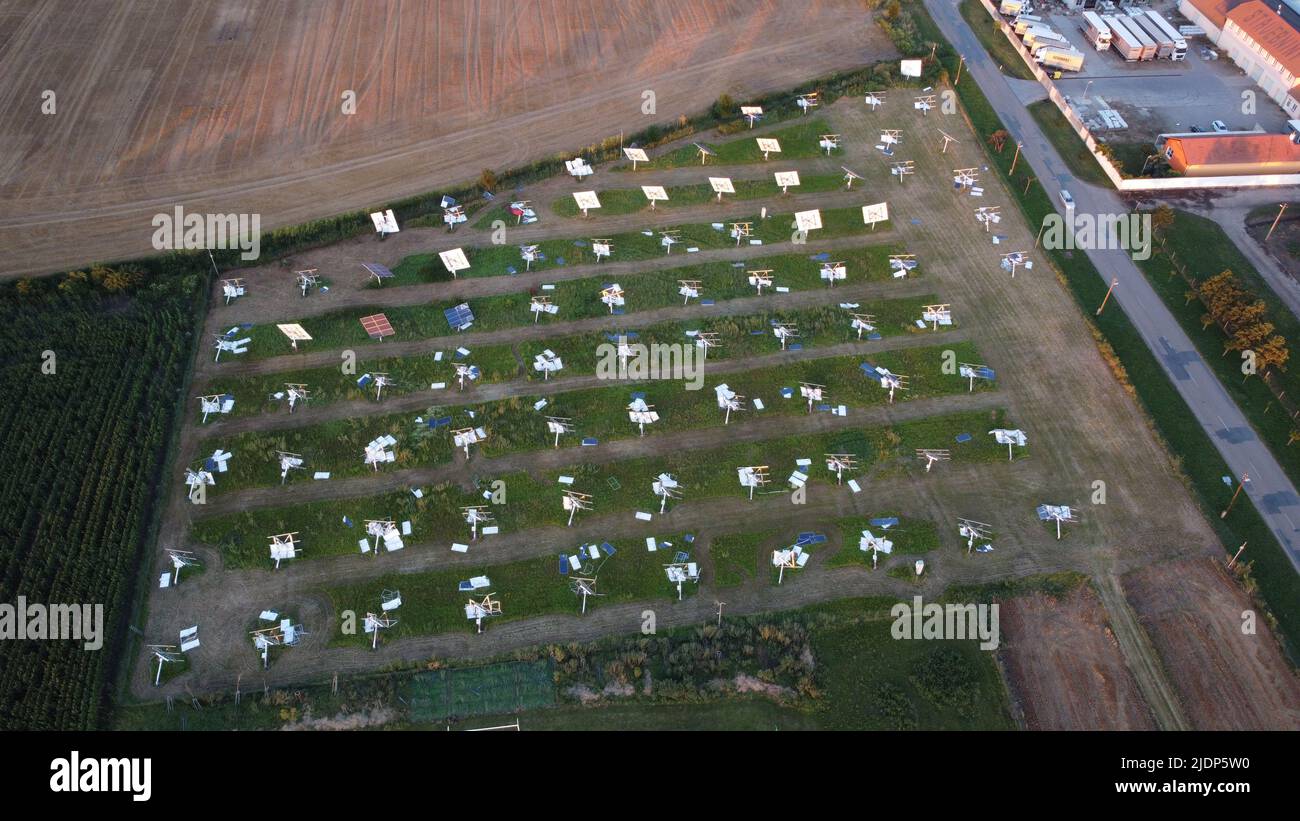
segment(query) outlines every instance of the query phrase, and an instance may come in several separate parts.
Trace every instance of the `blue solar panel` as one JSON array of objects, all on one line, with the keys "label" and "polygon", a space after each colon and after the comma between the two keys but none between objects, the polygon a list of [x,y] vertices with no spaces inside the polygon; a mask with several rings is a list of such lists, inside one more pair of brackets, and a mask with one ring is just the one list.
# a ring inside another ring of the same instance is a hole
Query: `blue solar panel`
[{"label": "blue solar panel", "polygon": [[955,439],[957,443],[963,443],[971,441],[972,435],[968,433],[964,433],[956,436]]},{"label": "blue solar panel", "polygon": [[594,437],[587,437],[582,440],[581,445],[584,446],[594,446],[598,444],[598,439]]},{"label": "blue solar panel", "polygon": [[564,555],[560,555],[558,558],[558,567],[560,575],[567,575],[569,570],[569,564],[568,557]]},{"label": "blue solar panel", "polygon": [[469,326],[474,320],[474,316],[467,303],[463,303],[452,308],[444,309],[444,315],[449,325],[453,328],[459,330]]},{"label": "blue solar panel", "polygon": [[602,542],[601,547],[606,553],[608,555],[614,555],[617,551],[608,541]]},{"label": "blue solar panel", "polygon": [[899,523],[899,517],[882,517],[869,520],[871,525],[885,528],[897,526]]},{"label": "blue solar panel", "polygon": [[394,274],[386,267],[377,263],[362,263],[363,267],[373,276],[380,280],[394,277]]}]

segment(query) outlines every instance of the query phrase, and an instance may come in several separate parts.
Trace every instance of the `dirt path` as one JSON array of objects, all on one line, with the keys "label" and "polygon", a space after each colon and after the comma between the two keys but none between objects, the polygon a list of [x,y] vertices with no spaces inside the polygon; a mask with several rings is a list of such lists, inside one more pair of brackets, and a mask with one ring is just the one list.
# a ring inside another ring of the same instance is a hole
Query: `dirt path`
[{"label": "dirt path", "polygon": [[1118,578],[1111,573],[1103,573],[1093,579],[1106,611],[1110,618],[1110,623],[1122,653],[1161,731],[1191,729],[1178,696],[1168,681],[1160,660],[1146,633],[1142,630],[1121,588]]}]

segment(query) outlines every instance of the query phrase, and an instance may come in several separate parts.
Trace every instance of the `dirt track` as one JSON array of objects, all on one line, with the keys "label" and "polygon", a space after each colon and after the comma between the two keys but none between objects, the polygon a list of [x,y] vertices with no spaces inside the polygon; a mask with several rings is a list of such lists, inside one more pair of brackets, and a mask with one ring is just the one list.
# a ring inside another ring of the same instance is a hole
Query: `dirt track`
[{"label": "dirt track", "polygon": [[[330,0],[312,3],[259,3],[249,0],[162,5],[124,0],[0,0],[0,123],[0,248],[0,277],[37,273],[150,253],[151,217],[180,203],[190,212],[260,213],[264,231],[476,179],[484,165],[502,170],[701,110],[724,92],[740,99],[894,53],[891,46],[855,0],[710,0],[630,0],[616,4],[558,0],[446,0],[398,3],[394,0]],[[40,114],[42,92],[56,92],[56,113]],[[343,93],[355,91],[355,114],[343,113]],[[641,112],[646,89],[655,92],[655,113]]]}]

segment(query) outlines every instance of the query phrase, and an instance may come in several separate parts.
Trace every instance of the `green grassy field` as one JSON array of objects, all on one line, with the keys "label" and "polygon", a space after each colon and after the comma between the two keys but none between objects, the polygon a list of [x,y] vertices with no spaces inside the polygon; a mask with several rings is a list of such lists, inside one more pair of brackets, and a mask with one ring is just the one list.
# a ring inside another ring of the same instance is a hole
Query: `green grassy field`
[{"label": "green grassy field", "polygon": [[[513,345],[473,345],[470,356],[460,358],[449,347],[439,363],[432,353],[367,361],[361,369],[361,373],[386,373],[397,383],[384,389],[384,395],[390,397],[427,390],[434,381],[443,381],[454,391],[456,362],[476,364],[482,373],[479,385],[521,378],[534,381],[543,379],[531,366],[535,356],[548,349],[561,356],[565,367],[552,380],[595,373],[600,345],[610,340],[612,334],[593,332],[523,342]],[[718,334],[719,345],[708,352],[709,363],[780,350],[770,332],[771,322],[796,324],[804,348],[857,340],[857,332],[849,327],[849,315],[844,309],[827,307],[790,310],[772,310],[759,313],[639,326],[633,313],[625,332],[636,332],[638,344],[689,344],[688,330]],[[228,418],[287,411],[285,401],[274,396],[284,391],[286,382],[310,385],[310,407],[346,400],[375,399],[373,385],[359,386],[357,374],[344,374],[338,366],[287,372],[249,375],[218,380],[209,386],[235,396],[236,404]],[[941,301],[935,294],[874,302],[857,309],[874,315],[877,332],[884,338],[929,333],[914,326],[924,306]],[[203,416],[197,402],[193,409],[196,420]],[[430,394],[431,402],[441,394]]]},{"label": "green grassy field", "polygon": [[[1049,100],[1042,100],[1026,105],[1026,110],[1030,113],[1066,163],[1073,175],[1086,182],[1105,187],[1110,187],[1110,182],[1099,164],[1054,103]],[[1008,149],[1014,148],[1014,143],[1009,141]]]},{"label": "green grassy field", "polygon": [[[664,538],[674,546],[653,552],[630,540],[615,540],[616,555],[585,561],[582,568],[563,576],[558,572],[558,556],[548,556],[505,564],[486,564],[433,572],[392,574],[361,583],[327,587],[324,592],[336,613],[354,612],[357,617],[350,632],[336,629],[330,642],[337,647],[369,643],[372,638],[363,634],[362,623],[366,612],[377,612],[382,589],[401,590],[403,604],[395,613],[399,623],[385,631],[380,640],[394,640],[406,636],[475,631],[475,625],[465,617],[464,607],[471,597],[481,600],[488,591],[502,604],[501,614],[485,620],[485,629],[491,630],[493,624],[551,614],[580,614],[581,598],[570,589],[570,577],[594,578],[596,596],[587,598],[587,611],[627,601],[647,601],[676,597],[675,587],[666,579],[664,565],[672,561],[675,551],[689,547],[680,535]],[[489,577],[492,586],[468,593],[458,591],[458,582],[480,575]],[[697,584],[683,584],[683,595],[694,595]]]},{"label": "green grassy field", "polygon": [[1018,52],[1013,48],[996,26],[995,22],[977,0],[962,0],[960,4],[960,13],[985,48],[999,65],[1003,73],[1016,79],[1027,80],[1034,79]]},{"label": "green grassy field", "polygon": [[[274,729],[320,718],[334,725],[364,727],[369,705],[383,708],[386,729],[463,729],[518,723],[522,730],[783,729],[895,730],[902,729],[1012,729],[1007,700],[993,657],[971,641],[899,641],[890,636],[892,598],[852,599],[784,613],[725,619],[720,629],[711,624],[640,635],[613,637],[593,644],[541,647],[519,652],[517,658],[483,664],[402,671],[343,681],[337,695],[327,685],[300,687],[293,692],[248,693],[238,707],[227,697],[206,698],[198,707],[180,699],[170,710],[160,703],[126,706],[117,715],[116,729]],[[601,693],[609,686],[622,693],[586,707],[577,703],[575,692]],[[739,693],[734,683],[739,677],[766,684],[768,695]]]},{"label": "green grassy field", "polygon": [[[547,239],[536,243],[539,255],[532,263],[524,263],[519,244],[475,244],[481,237],[467,235],[464,250],[470,267],[456,273],[459,278],[494,277],[596,263],[588,238],[578,237]],[[730,218],[716,225],[709,223],[674,224],[661,229],[674,231],[678,240],[677,253],[685,255],[687,248],[710,249],[733,247],[738,243],[729,233],[731,222],[750,222],[753,227],[752,239],[770,245],[790,241],[794,229],[792,212],[773,213],[765,220],[757,213],[738,218]],[[394,276],[381,285],[372,280],[365,287],[376,289],[449,281],[453,279],[436,252],[412,254],[391,268]],[[638,261],[666,255],[659,229],[618,233],[602,238],[611,240],[612,259],[620,261]],[[862,222],[861,207],[822,209],[824,227],[808,234],[808,241],[859,234],[867,236],[872,230]]]},{"label": "green grassy field", "polygon": [[[770,155],[769,163],[778,163],[783,159],[796,159],[824,155],[818,143],[821,135],[830,133],[830,128],[824,120],[815,116],[808,116],[793,124],[763,133],[763,137],[777,139],[782,149],[780,153]],[[715,151],[717,156],[708,158],[703,167],[764,162],[763,155],[759,150],[754,136],[749,135],[715,143],[702,141],[703,144]],[[694,145],[688,145],[652,159],[649,163],[637,163],[637,171],[682,167],[701,164],[699,153]],[[617,171],[631,171],[631,163],[622,163],[613,168]],[[844,149],[834,149],[831,156],[841,155]]]},{"label": "green grassy field", "polygon": [[[601,203],[600,215],[618,215],[650,210],[649,203],[641,189],[606,189],[597,192]],[[717,201],[717,196],[709,184],[683,186],[667,186],[666,191],[670,200],[657,202],[655,210],[694,206]],[[783,193],[773,180],[733,180],[734,194],[723,194],[723,200],[745,200],[778,197]],[[801,175],[800,186],[788,190],[793,194],[819,193],[838,190],[844,183],[841,175]],[[551,209],[560,216],[572,218],[581,214],[572,195],[553,200]]]},{"label": "green grassy field", "polygon": [[[233,453],[228,472],[220,474],[216,492],[282,484],[277,451],[288,451],[305,457],[305,470],[294,475],[299,482],[307,471],[328,471],[336,478],[363,476],[375,470],[362,460],[366,444],[385,433],[397,439],[395,462],[387,470],[447,463],[453,454],[452,429],[485,426],[490,438],[473,451],[490,457],[553,446],[543,415],[532,409],[538,396],[517,396],[492,402],[452,407],[432,407],[419,418],[412,412],[346,418],[280,430],[215,435],[198,443],[200,453],[222,448]],[[860,365],[865,361],[911,377],[908,389],[899,393],[896,402],[964,392],[968,387],[959,375],[943,373],[946,352],[951,351],[958,361],[980,361],[974,344],[964,341],[932,346],[819,359],[728,374],[725,382],[744,397],[764,399],[766,409],[753,414],[793,415],[807,412],[806,404],[797,401],[799,382],[838,386],[826,401],[856,407],[886,404],[889,393],[863,374]],[[694,384],[683,378],[689,371],[655,380],[611,380],[611,386],[549,395],[545,414],[573,418],[580,435],[614,440],[639,435],[639,430],[629,421],[626,409],[633,392],[642,392],[675,432],[723,425],[712,388],[721,381],[705,380],[706,364]],[[426,423],[443,414],[452,417],[449,425],[433,430]],[[782,399],[781,388],[794,389],[796,399]],[[976,389],[993,390],[986,382]]]},{"label": "green grassy field", "polygon": [[871,566],[871,552],[858,549],[863,529],[868,530],[878,538],[886,538],[893,542],[893,555],[921,555],[937,549],[940,545],[936,525],[930,521],[900,517],[899,525],[886,530],[870,524],[870,519],[897,516],[896,512],[880,512],[870,516],[841,520],[839,526],[843,540],[843,547],[829,561],[830,566],[860,565]]},{"label": "green grassy field", "polygon": [[[827,287],[819,275],[820,265],[809,257],[819,252],[812,240],[805,250],[777,253],[754,258],[739,267],[725,261],[689,264],[689,256],[682,254],[683,266],[620,277],[630,323],[635,312],[680,305],[679,279],[700,280],[704,297],[718,301],[757,294],[749,284],[745,270],[772,269],[775,285],[789,288],[790,292]],[[302,321],[314,340],[300,345],[302,351],[384,345],[368,338],[358,318],[381,310],[391,321],[396,334],[386,339],[397,341],[445,337],[456,333],[447,324],[443,311],[465,301],[459,299],[436,301],[431,304],[381,308],[370,306],[325,313]],[[609,307],[600,301],[599,292],[610,280],[600,275],[554,283],[554,289],[539,292],[561,308],[553,321],[571,321],[609,315]],[[475,315],[474,331],[493,331],[533,324],[535,316],[529,311],[531,294],[520,292],[473,299],[468,302]],[[889,256],[904,252],[899,244],[887,243],[837,251],[834,260],[845,261],[850,282],[890,280]],[[256,360],[290,354],[289,345],[274,323],[250,328],[246,333],[253,340],[244,360]],[[918,267],[909,276],[924,275]]]},{"label": "green grassy field", "polygon": [[759,548],[761,544],[776,535],[775,530],[723,535],[714,538],[710,544],[709,553],[714,565],[714,575],[712,586],[720,589],[738,586],[753,578],[759,566]]},{"label": "green grassy field", "polygon": [[[673,472],[692,500],[744,495],[731,470],[719,471],[718,466],[770,465],[774,488],[781,488],[798,458],[814,458],[826,452],[857,454],[863,473],[876,464],[899,460],[912,461],[914,449],[952,441],[957,434],[1008,425],[1003,411],[968,412],[836,433],[787,437],[675,454],[669,457],[635,459],[608,465],[576,465],[533,478],[525,473],[493,477],[506,483],[506,504],[492,507],[503,533],[567,522],[567,516],[561,509],[558,475],[574,476],[573,489],[592,495],[596,514],[658,507],[650,486],[653,478],[662,472]],[[405,491],[373,496],[250,510],[198,519],[193,528],[194,539],[219,547],[228,566],[270,568],[266,538],[272,534],[297,531],[304,535],[305,556],[300,560],[358,553],[364,518],[390,518],[412,522],[412,541],[463,540],[470,533],[460,514],[460,507],[482,503],[486,479],[473,493],[450,485],[440,486],[420,499]],[[952,446],[954,461],[988,461],[1001,459],[1004,452],[989,436],[976,436],[971,442]],[[829,475],[814,469],[812,482],[834,481]],[[346,515],[354,526],[342,523]]]}]

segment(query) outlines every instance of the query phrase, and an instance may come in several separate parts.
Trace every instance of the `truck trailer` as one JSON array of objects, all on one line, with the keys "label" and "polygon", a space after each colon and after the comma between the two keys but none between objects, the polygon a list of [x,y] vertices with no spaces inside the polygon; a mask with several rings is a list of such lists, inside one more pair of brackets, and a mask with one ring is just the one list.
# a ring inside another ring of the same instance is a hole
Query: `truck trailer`
[{"label": "truck trailer", "polygon": [[1026,30],[1032,26],[1040,26],[1044,25],[1043,19],[1037,16],[1026,14],[1020,14],[1012,23],[1013,31],[1018,35],[1023,35]]},{"label": "truck trailer", "polygon": [[1175,49],[1173,39],[1162,30],[1152,21],[1143,14],[1130,16],[1130,20],[1136,23],[1140,28],[1156,45],[1156,59],[1172,59]]},{"label": "truck trailer", "polygon": [[1169,59],[1176,61],[1185,60],[1187,45],[1184,36],[1171,24],[1157,12],[1153,10],[1146,10],[1146,17],[1173,42],[1173,51]]},{"label": "truck trailer", "polygon": [[[1112,36],[1112,47],[1127,61],[1136,61],[1144,59],[1144,45],[1142,41],[1125,23],[1121,16],[1103,16],[1103,22],[1110,28]],[[1150,44],[1150,52],[1154,54],[1154,44]]]},{"label": "truck trailer", "polygon": [[1028,4],[1022,0],[1002,0],[998,10],[1002,15],[1011,16],[1019,14]]},{"label": "truck trailer", "polygon": [[1067,39],[1049,28],[1044,27],[1028,29],[1023,38],[1024,45],[1031,53],[1044,46],[1057,46],[1063,48],[1071,47]]},{"label": "truck trailer", "polygon": [[1086,11],[1082,15],[1083,19],[1081,27],[1086,37],[1096,50],[1103,52],[1110,48],[1112,36],[1110,29],[1097,13],[1090,11]]},{"label": "truck trailer", "polygon": [[1117,14],[1116,19],[1125,26],[1137,39],[1142,44],[1141,61],[1154,60],[1158,53],[1158,47],[1155,41],[1146,33],[1138,22],[1131,16],[1127,14]]},{"label": "truck trailer", "polygon": [[1073,71],[1080,71],[1084,63],[1084,54],[1070,47],[1045,46],[1038,51],[1035,60],[1045,67],[1063,69]]}]

